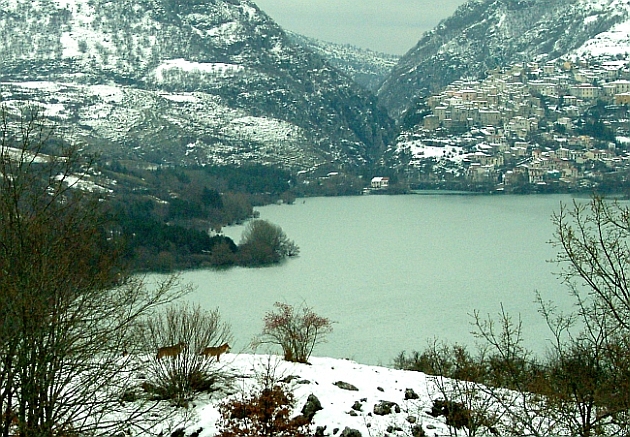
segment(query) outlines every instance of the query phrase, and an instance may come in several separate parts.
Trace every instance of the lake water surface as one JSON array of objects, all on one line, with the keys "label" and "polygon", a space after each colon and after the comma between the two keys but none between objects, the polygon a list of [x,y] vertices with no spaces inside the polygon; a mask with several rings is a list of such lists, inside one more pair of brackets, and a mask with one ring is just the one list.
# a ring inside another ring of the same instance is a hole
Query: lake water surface
[{"label": "lake water surface", "polygon": [[[334,330],[327,342],[315,348],[314,355],[353,359],[362,363],[388,365],[399,352],[425,349],[428,340],[436,338],[473,345],[470,314],[476,309],[482,314],[497,314],[503,308],[515,316],[521,315],[528,346],[542,353],[548,343],[549,334],[534,302],[536,289],[547,299],[553,299],[565,308],[571,307],[568,293],[553,274],[559,267],[547,261],[554,257],[555,249],[548,243],[553,233],[551,214],[558,211],[561,202],[570,203],[573,198],[562,195],[530,196],[427,195],[372,196],[298,199],[294,205],[276,205],[259,208],[260,216],[280,226],[300,247],[301,255],[278,266],[257,269],[235,268],[223,271],[206,270],[186,272],[182,280],[196,284],[198,290],[187,298],[209,309],[219,308],[223,318],[231,325],[234,336],[233,351],[246,351],[253,336],[261,331],[263,315],[278,301],[296,305],[306,303],[318,313],[335,321]],[[238,242],[242,226],[224,230]]]}]

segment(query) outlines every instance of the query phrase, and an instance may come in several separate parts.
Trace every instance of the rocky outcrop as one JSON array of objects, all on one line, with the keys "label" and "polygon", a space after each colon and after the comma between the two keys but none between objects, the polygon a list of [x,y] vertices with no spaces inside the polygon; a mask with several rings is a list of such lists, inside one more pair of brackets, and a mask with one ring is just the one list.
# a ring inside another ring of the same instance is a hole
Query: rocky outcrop
[{"label": "rocky outcrop", "polygon": [[323,409],[320,401],[314,394],[310,394],[307,399],[305,404],[301,411],[302,415],[306,418],[308,422],[311,422],[313,418],[317,412]]},{"label": "rocky outcrop", "polygon": [[388,401],[381,401],[373,406],[373,414],[382,416],[392,414],[392,412],[399,413],[401,412],[400,406],[397,403]]},{"label": "rocky outcrop", "polygon": [[355,386],[349,383],[341,381],[338,381],[334,383],[333,384],[341,389],[351,391],[358,391],[358,388]]},{"label": "rocky outcrop", "polygon": [[362,435],[360,431],[347,427],[341,432],[340,437],[362,437]]},{"label": "rocky outcrop", "polygon": [[405,400],[410,400],[419,399],[419,395],[412,389],[411,388],[407,388],[405,391],[405,395],[404,396]]}]

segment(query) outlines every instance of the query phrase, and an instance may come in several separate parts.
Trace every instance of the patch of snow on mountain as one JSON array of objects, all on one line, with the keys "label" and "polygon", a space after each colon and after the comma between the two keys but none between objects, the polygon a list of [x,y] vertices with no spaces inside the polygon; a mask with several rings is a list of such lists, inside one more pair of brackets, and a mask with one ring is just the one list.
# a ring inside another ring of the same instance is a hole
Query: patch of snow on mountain
[{"label": "patch of snow on mountain", "polygon": [[197,101],[196,97],[190,94],[178,94],[164,93],[159,94],[164,98],[171,101],[181,103],[193,103]]},{"label": "patch of snow on mountain", "polygon": [[496,27],[498,28],[502,27],[504,23],[506,18],[506,13],[502,14],[501,15],[498,22],[497,21]]},{"label": "patch of snow on mountain", "polygon": [[83,191],[94,192],[108,193],[112,193],[113,190],[103,187],[91,181],[86,179],[85,175],[60,175],[55,179],[62,180],[70,187],[79,189]]},{"label": "patch of snow on mountain", "polygon": [[51,93],[56,93],[61,89],[58,83],[47,81],[28,81],[26,82],[0,83],[0,85],[10,85],[17,86],[23,88],[43,91]]},{"label": "patch of snow on mountain", "polygon": [[54,0],[57,4],[59,8],[71,10],[73,10],[76,8],[76,4],[77,4],[76,0]]},{"label": "patch of snow on mountain", "polygon": [[59,103],[55,104],[48,103],[50,104],[43,105],[43,116],[48,117],[66,118],[68,114],[65,114],[65,109],[66,109],[64,105]]},{"label": "patch of snow on mountain", "polygon": [[230,125],[226,126],[226,135],[229,131],[234,135],[250,140],[264,142],[273,139],[293,139],[300,134],[300,129],[290,123],[280,120],[264,117],[247,116],[231,120]]},{"label": "patch of snow on mountain", "polygon": [[119,103],[123,101],[124,95],[121,89],[117,87],[113,86],[105,85],[94,85],[89,88],[93,94],[99,97],[104,101],[110,103]]},{"label": "patch of snow on mountain", "polygon": [[77,57],[81,55],[80,49],[79,48],[79,44],[78,40],[74,38],[72,32],[63,32],[60,38],[60,42],[63,46],[62,57],[66,58]]},{"label": "patch of snow on mountain", "polygon": [[613,26],[609,31],[600,33],[594,38],[586,42],[583,46],[576,50],[576,53],[581,56],[628,55],[630,52],[630,20]]},{"label": "patch of snow on mountain", "polygon": [[[107,40],[103,35],[95,31],[92,26],[96,14],[94,8],[90,5],[83,1],[67,0],[57,0],[60,9],[65,9],[71,12],[71,18],[66,30],[62,33],[59,41],[62,47],[62,58],[72,58],[84,56],[87,51],[98,46],[103,47]],[[101,54],[94,53],[96,56]]]},{"label": "patch of snow on mountain", "polygon": [[3,152],[8,153],[10,158],[15,159],[31,160],[36,163],[44,163],[49,159],[49,155],[42,154],[34,155],[32,153],[28,152],[25,153],[22,149],[10,147],[5,147]]},{"label": "patch of snow on mountain", "polygon": [[593,15],[586,17],[584,20],[584,24],[587,25],[588,25],[592,23],[597,21],[598,17],[598,15]]},{"label": "patch of snow on mountain", "polygon": [[239,35],[240,24],[236,22],[228,22],[222,24],[207,31],[207,35],[214,38],[213,43],[221,42],[227,45],[234,44],[240,40]]},{"label": "patch of snow on mountain", "polygon": [[171,70],[179,70],[187,72],[194,72],[207,73],[224,76],[228,76],[233,75],[244,70],[243,66],[234,64],[218,63],[201,63],[188,61],[182,58],[165,61],[156,68],[155,73],[156,80],[160,83],[164,81],[165,72]]},{"label": "patch of snow on mountain", "polygon": [[630,4],[624,0],[584,0],[577,7],[585,11],[591,11],[593,12],[584,19],[584,26],[596,24],[602,14],[625,18],[624,20],[610,28],[608,31],[602,32],[589,40],[574,52],[579,56],[606,56],[627,55],[630,51]]},{"label": "patch of snow on mountain", "polygon": [[113,109],[114,106],[103,103],[96,103],[92,105],[83,107],[78,111],[79,115],[82,119],[83,124],[97,128],[98,126],[97,120],[103,120],[108,118]]},{"label": "patch of snow on mountain", "polygon": [[11,9],[16,8],[19,3],[18,4],[18,0],[7,0],[7,8]]},{"label": "patch of snow on mountain", "polygon": [[241,6],[242,11],[245,16],[250,20],[252,20],[257,17],[258,13],[258,12],[255,8],[251,6],[244,2]]},{"label": "patch of snow on mountain", "polygon": [[467,155],[463,153],[463,149],[460,147],[448,145],[442,146],[429,146],[425,144],[420,140],[410,140],[408,141],[402,142],[397,145],[397,149],[400,151],[404,149],[408,149],[412,156],[412,160],[418,160],[430,158],[434,158],[438,161],[444,159],[456,162],[461,162]]}]

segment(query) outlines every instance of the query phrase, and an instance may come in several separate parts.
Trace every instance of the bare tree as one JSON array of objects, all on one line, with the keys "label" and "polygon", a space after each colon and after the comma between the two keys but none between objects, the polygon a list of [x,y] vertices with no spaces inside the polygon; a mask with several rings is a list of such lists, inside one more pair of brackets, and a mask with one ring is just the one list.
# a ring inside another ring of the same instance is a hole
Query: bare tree
[{"label": "bare tree", "polygon": [[575,299],[576,311],[561,314],[551,303],[544,303],[538,294],[540,310],[554,336],[547,360],[537,365],[532,365],[531,356],[521,348],[520,323],[516,324],[503,312],[499,328],[491,319],[483,321],[475,313],[475,322],[478,334],[507,367],[503,373],[508,378],[497,385],[514,389],[518,396],[498,396],[494,388],[487,392],[504,405],[507,411],[518,412],[512,418],[512,432],[536,435],[551,435],[559,433],[588,437],[599,435],[627,435],[630,406],[630,291],[628,277],[630,254],[628,243],[630,236],[630,209],[615,202],[610,202],[595,196],[590,202],[574,202],[572,208],[562,204],[560,212],[552,217],[556,230],[553,243],[559,250],[557,261],[562,268],[559,276]]},{"label": "bare tree", "polygon": [[559,213],[554,215],[552,219],[555,225],[554,245],[559,249],[557,261],[564,267],[560,277],[576,298],[579,306],[589,314],[606,316],[606,320],[610,319],[620,328],[630,332],[630,249],[628,245],[630,238],[630,210],[616,202],[609,202],[600,197],[594,197],[590,203],[574,202],[572,209],[563,204]]},{"label": "bare tree", "polygon": [[[403,352],[396,362],[438,375],[435,386],[445,402],[433,407],[448,407],[450,401],[458,399],[489,399],[482,408],[494,413],[493,429],[502,434],[538,436],[571,435],[580,437],[629,435],[630,425],[630,207],[595,196],[590,202],[574,202],[572,208],[562,204],[560,212],[552,217],[556,231],[552,242],[559,252],[556,260],[562,268],[558,275],[574,298],[576,310],[563,313],[537,295],[540,310],[553,336],[548,355],[540,360],[524,348],[520,319],[515,320],[501,308],[498,318],[492,317],[482,318],[478,311],[473,314],[474,333],[481,342],[480,355],[472,358],[461,349],[434,345],[426,353],[414,355],[410,364]],[[469,363],[462,368],[476,371],[461,373],[461,363]],[[457,381],[444,380],[445,375]]]},{"label": "bare tree", "polygon": [[496,433],[502,415],[499,409],[494,408],[496,403],[492,397],[485,395],[486,388],[482,385],[487,373],[486,364],[483,356],[479,357],[472,356],[464,346],[457,344],[449,345],[434,339],[421,354],[415,353],[411,358],[407,358],[403,352],[397,359],[396,364],[398,368],[419,370],[431,375],[428,379],[429,383],[427,389],[433,403],[430,413],[435,417],[444,416],[450,435],[461,435],[472,436]]},{"label": "bare tree", "polygon": [[332,332],[332,320],[318,315],[310,307],[303,305],[297,309],[287,303],[276,302],[274,305],[278,310],[267,312],[264,318],[265,325],[262,334],[253,340],[254,349],[262,344],[278,345],[282,348],[285,360],[295,362],[306,363],[316,345],[325,341],[326,336]]},{"label": "bare tree", "polygon": [[630,296],[630,246],[630,211],[628,207],[596,196],[589,202],[574,202],[571,208],[563,204],[559,213],[553,216],[555,226],[554,245],[560,249],[557,260],[562,267],[560,277],[574,298],[577,310],[569,315],[558,314],[549,304],[541,304],[542,311],[555,338],[553,353],[549,365],[553,386],[551,398],[564,414],[566,425],[576,435],[584,436],[601,435],[624,435],[628,432],[630,404]]},{"label": "bare tree", "polygon": [[[1,430],[3,437],[17,433],[22,436],[50,436],[84,432],[98,435],[133,425],[132,419],[149,407],[138,403],[121,407],[121,399],[127,387],[133,383],[134,369],[124,353],[130,330],[139,318],[156,306],[176,298],[186,292],[186,287],[179,287],[176,277],[170,277],[154,287],[148,288],[140,278],[130,276],[121,264],[115,236],[107,233],[106,214],[98,196],[78,188],[85,175],[91,171],[92,161],[81,156],[78,148],[56,139],[53,129],[31,112],[13,115],[4,106],[0,112],[0,406],[2,410]],[[122,414],[112,415],[116,408]]]},{"label": "bare tree", "polygon": [[501,421],[496,426],[505,435],[549,436],[558,434],[558,428],[547,398],[539,394],[542,380],[546,385],[545,376],[541,371],[539,364],[533,359],[532,354],[523,347],[522,325],[520,319],[515,320],[501,308],[497,319],[489,315],[485,320],[477,311],[473,313],[474,335],[480,340],[484,355],[483,361],[487,371],[484,384],[479,387],[483,397],[490,399],[493,404],[492,408],[500,413]]}]

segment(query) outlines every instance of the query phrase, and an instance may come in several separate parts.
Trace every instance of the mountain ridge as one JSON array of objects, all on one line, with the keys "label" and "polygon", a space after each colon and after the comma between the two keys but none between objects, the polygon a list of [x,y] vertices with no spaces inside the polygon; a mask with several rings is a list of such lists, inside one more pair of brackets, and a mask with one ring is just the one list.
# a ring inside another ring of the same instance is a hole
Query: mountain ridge
[{"label": "mountain ridge", "polygon": [[629,6],[620,0],[472,0],[459,7],[456,12],[422,37],[418,42],[400,61],[378,91],[379,99],[394,118],[399,119],[412,102],[418,98],[425,97],[458,79],[467,77],[476,78],[483,77],[487,71],[516,62],[544,61],[575,53],[598,35],[629,19]]},{"label": "mountain ridge", "polygon": [[387,76],[400,58],[400,56],[364,49],[347,44],[340,44],[324,41],[287,31],[287,34],[292,41],[318,54],[328,61],[331,65],[353,78],[358,84],[372,91],[376,91],[382,82]]},{"label": "mountain ridge", "polygon": [[[119,158],[148,159],[159,162],[160,147],[169,158],[164,163],[212,164],[254,162],[299,169],[322,167],[362,166],[376,161],[394,134],[394,124],[372,94],[362,89],[315,54],[293,44],[279,26],[250,1],[215,0],[180,3],[169,0],[117,1],[92,1],[40,0],[34,3],[4,0],[0,2],[0,31],[7,42],[0,50],[2,98],[10,107],[19,106],[25,96],[64,125],[68,138],[116,152]],[[115,87],[107,93],[117,96],[114,100],[101,96],[102,87]]]},{"label": "mountain ridge", "polygon": [[[42,113],[62,125],[66,138],[110,154],[113,158],[146,161],[154,164],[199,165],[259,163],[291,169],[328,171],[379,167],[399,128],[395,124],[414,103],[458,79],[483,77],[487,71],[516,62],[543,61],[563,56],[598,56],[612,51],[623,58],[630,50],[630,6],[620,0],[473,0],[464,4],[450,17],[425,34],[412,49],[393,66],[393,57],[321,42],[284,31],[251,1],[209,0],[178,3],[173,0],[109,1],[103,0],[0,0],[0,33],[6,42],[0,49],[0,95],[5,104],[15,112],[28,101],[40,107]],[[368,90],[378,88],[378,98]]]}]

